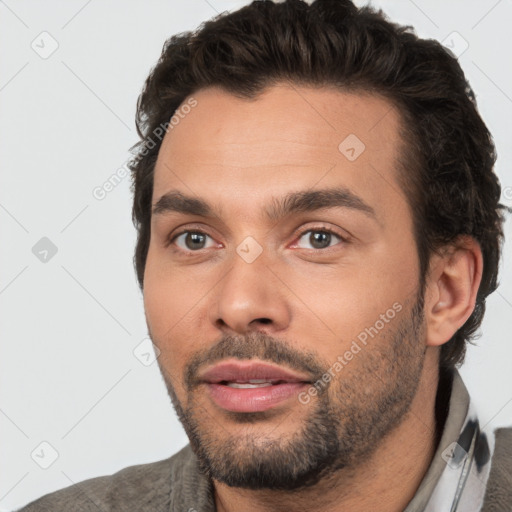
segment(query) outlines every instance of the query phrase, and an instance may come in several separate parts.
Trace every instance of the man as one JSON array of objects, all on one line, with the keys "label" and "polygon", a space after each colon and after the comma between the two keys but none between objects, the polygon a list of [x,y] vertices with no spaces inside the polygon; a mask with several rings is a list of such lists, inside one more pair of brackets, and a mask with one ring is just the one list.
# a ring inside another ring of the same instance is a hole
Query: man
[{"label": "man", "polygon": [[464,360],[465,346],[482,322],[486,297],[496,289],[503,219],[493,142],[477,111],[473,95],[455,58],[434,41],[418,39],[409,29],[389,23],[382,14],[339,0],[306,3],[290,0],[284,3],[258,2],[204,24],[198,31],[171,37],[146,83],[138,105],[137,123],[141,137],[133,163],[134,221],[139,233],[134,263],[144,299],[149,334],[160,353],[158,360],[171,400],[191,443],[171,458],[77,484],[32,502],[23,511],[53,510],[223,511],[441,511],[512,510],[512,428],[484,433],[457,369]]}]

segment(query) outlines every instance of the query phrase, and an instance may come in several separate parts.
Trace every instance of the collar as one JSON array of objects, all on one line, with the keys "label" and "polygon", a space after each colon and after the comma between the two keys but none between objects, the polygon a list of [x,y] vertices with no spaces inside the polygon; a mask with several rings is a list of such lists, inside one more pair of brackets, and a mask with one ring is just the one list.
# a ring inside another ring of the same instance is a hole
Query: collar
[{"label": "collar", "polygon": [[450,371],[441,370],[436,400],[436,419],[441,435],[432,461],[415,495],[403,512],[435,512],[441,510],[452,512],[473,512],[480,509],[483,503],[490,467],[491,456],[494,449],[494,434],[481,432],[476,409],[458,371],[454,369]]}]

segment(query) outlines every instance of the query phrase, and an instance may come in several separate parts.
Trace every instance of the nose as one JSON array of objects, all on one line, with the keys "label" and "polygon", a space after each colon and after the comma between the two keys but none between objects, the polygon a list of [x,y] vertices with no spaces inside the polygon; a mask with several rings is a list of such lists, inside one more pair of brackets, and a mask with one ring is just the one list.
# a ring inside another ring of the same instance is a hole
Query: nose
[{"label": "nose", "polygon": [[250,264],[238,255],[234,254],[229,268],[211,296],[212,303],[211,320],[218,329],[229,334],[245,334],[252,330],[264,331],[269,333],[285,330],[289,325],[291,316],[290,307],[286,295],[286,287],[271,269],[263,254]]}]

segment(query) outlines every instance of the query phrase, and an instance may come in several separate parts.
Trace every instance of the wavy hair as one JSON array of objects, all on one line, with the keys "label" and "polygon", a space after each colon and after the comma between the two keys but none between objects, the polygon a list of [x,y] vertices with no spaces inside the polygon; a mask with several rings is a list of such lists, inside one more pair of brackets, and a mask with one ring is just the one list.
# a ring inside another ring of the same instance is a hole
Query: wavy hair
[{"label": "wavy hair", "polygon": [[497,276],[503,238],[504,206],[499,203],[501,188],[494,170],[496,154],[492,138],[477,110],[475,97],[456,58],[438,42],[417,37],[412,28],[390,22],[382,12],[367,6],[358,8],[349,0],[317,0],[310,4],[300,0],[288,0],[278,3],[267,0],[258,0],[232,13],[223,13],[200,25],[197,30],[177,34],[166,41],[159,59],[146,80],[137,102],[136,125],[141,140],[132,147],[134,157],[131,162],[133,202],[132,218],[137,231],[134,265],[141,290],[149,243],[154,169],[161,143],[162,128],[190,95],[202,88],[217,85],[240,98],[253,99],[266,88],[282,81],[308,86],[335,86],[341,90],[367,92],[381,96],[397,106],[403,120],[399,181],[408,198],[413,217],[415,238],[420,266],[420,284],[424,285],[431,255],[456,242],[461,235],[469,235],[479,242],[483,255],[483,272],[474,310],[466,322],[441,349],[440,367],[450,368],[463,363],[467,343],[472,341],[483,319],[486,297],[497,288]]}]

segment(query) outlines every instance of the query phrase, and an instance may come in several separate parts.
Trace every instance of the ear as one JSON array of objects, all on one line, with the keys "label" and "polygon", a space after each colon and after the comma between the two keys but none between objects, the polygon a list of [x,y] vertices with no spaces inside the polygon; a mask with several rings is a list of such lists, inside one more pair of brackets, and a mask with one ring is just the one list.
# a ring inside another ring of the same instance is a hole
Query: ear
[{"label": "ear", "polygon": [[483,265],[483,259],[481,249],[477,241],[469,236],[462,236],[441,254],[436,254],[432,256],[427,277],[425,299],[425,318],[427,330],[427,346],[439,346],[449,341],[456,332],[466,321],[474,310],[478,289],[481,281]]}]

